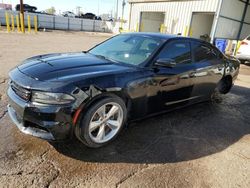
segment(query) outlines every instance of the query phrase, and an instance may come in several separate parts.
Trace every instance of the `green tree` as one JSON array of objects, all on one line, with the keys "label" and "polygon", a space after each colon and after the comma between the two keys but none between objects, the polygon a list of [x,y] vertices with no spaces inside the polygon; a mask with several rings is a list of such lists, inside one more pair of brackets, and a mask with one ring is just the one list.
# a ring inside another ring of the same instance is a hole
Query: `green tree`
[{"label": "green tree", "polygon": [[45,10],[46,13],[51,14],[55,14],[56,12],[56,11],[55,7],[51,7],[51,8]]}]

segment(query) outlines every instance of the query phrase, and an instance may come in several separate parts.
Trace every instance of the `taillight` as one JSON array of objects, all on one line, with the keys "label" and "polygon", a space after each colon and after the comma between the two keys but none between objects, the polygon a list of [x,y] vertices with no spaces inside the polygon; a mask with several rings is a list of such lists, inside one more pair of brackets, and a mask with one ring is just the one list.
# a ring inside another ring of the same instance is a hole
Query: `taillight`
[{"label": "taillight", "polygon": [[241,45],[248,45],[248,43],[244,41],[243,42],[242,40]]}]

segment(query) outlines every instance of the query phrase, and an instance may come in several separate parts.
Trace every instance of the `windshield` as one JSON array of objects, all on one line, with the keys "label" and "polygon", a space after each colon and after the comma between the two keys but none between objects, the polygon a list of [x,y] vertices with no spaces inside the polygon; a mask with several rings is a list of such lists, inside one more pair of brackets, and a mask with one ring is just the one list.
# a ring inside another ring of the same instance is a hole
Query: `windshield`
[{"label": "windshield", "polygon": [[160,40],[161,39],[144,36],[130,35],[127,34],[123,35],[119,35],[108,40],[89,51],[89,53],[99,57],[102,57],[113,61],[125,63],[129,64],[138,65],[145,61],[147,59],[148,59],[151,54],[158,48],[162,41]]}]

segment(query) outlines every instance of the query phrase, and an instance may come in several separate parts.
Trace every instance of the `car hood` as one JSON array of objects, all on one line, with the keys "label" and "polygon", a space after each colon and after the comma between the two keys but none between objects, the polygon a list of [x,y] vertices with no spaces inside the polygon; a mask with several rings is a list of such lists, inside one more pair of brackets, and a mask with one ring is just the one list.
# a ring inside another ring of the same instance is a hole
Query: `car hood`
[{"label": "car hood", "polygon": [[93,55],[84,53],[71,53],[49,54],[40,56],[36,56],[25,60],[22,64],[17,67],[22,73],[37,80],[42,81],[63,81],[74,80],[74,78],[96,77],[96,76],[116,73],[123,72],[131,68],[131,67],[118,63],[114,63],[110,61],[103,59],[98,58]]}]

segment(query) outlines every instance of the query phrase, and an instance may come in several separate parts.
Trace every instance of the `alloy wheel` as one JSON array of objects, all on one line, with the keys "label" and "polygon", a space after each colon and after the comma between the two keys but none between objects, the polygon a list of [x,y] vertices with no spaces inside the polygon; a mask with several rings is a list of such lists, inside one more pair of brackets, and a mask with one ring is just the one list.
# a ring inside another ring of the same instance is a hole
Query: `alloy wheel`
[{"label": "alloy wheel", "polygon": [[112,102],[103,105],[99,108],[96,111],[93,115],[89,124],[89,128],[88,129],[89,135],[92,141],[98,144],[107,142],[108,141],[112,139],[119,131],[122,125],[123,121],[123,111],[121,107],[118,103]]}]

